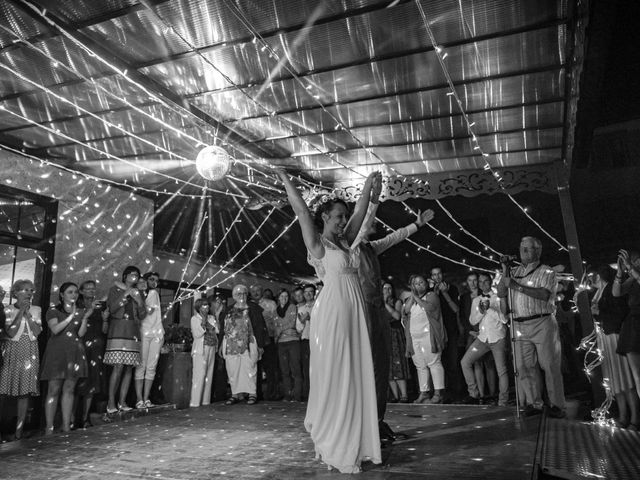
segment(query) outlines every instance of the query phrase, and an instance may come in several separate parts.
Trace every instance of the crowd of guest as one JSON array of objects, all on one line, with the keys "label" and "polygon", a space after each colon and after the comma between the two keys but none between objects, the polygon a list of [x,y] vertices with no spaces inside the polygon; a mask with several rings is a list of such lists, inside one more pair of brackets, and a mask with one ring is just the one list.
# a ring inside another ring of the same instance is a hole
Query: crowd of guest
[{"label": "crowd of guest", "polygon": [[[457,403],[505,406],[514,402],[514,371],[518,371],[518,397],[526,415],[538,414],[546,404],[550,416],[565,416],[563,373],[576,342],[563,339],[562,284],[557,281],[555,270],[541,263],[541,243],[533,237],[523,237],[520,247],[521,265],[505,262],[498,278],[488,272],[469,272],[459,291],[438,265],[430,269],[429,274],[414,273],[406,288],[397,289],[389,280],[380,285],[384,320],[390,328],[388,399],[403,403]],[[40,381],[46,381],[44,408],[45,434],[53,433],[59,409],[61,431],[91,426],[90,414],[96,394],[105,394],[107,415],[134,409],[126,403],[133,377],[137,410],[154,407],[150,397],[164,336],[157,272],[142,275],[139,269],[130,265],[100,301],[95,281],[65,282],[57,289],[58,303],[45,313],[48,341],[40,359],[37,337],[43,332],[42,309],[32,304],[35,288],[31,280],[17,280],[12,287],[9,302],[0,314],[2,327],[2,364],[0,370],[0,394],[17,398],[15,438],[21,438],[30,397],[40,396]],[[276,293],[257,284],[234,286],[229,301],[220,294],[195,300],[190,325],[193,338],[190,407],[212,403],[214,379],[221,361],[228,388],[224,404],[231,405],[244,401],[251,406],[260,400],[306,401],[309,393],[309,329],[313,319],[313,306],[321,285],[307,284]],[[616,399],[618,426],[635,429],[640,425],[640,255],[622,250],[615,270],[605,265],[589,273],[591,312],[598,323],[598,344],[603,353],[603,373]]]}]

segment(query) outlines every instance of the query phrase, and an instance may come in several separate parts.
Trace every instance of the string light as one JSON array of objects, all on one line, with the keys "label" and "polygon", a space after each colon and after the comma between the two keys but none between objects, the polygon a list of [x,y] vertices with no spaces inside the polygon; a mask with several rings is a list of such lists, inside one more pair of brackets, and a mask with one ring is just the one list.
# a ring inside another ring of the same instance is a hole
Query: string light
[{"label": "string light", "polygon": [[459,229],[482,245],[484,249],[492,252],[500,257],[504,255],[502,253],[494,249],[490,246],[481,241],[481,240],[470,232],[461,224],[456,220],[448,209],[446,209],[440,200],[436,199],[436,202],[438,205],[444,212],[459,228]]},{"label": "string light", "polygon": [[[271,215],[276,209],[274,206],[265,217],[261,223],[258,227],[249,238],[234,255],[221,266],[219,267],[218,271],[206,279],[201,285],[207,285],[209,281],[210,281],[218,275],[230,264],[234,262],[236,258],[249,244],[260,232],[262,228],[269,219]],[[179,300],[183,300],[182,296]]]},{"label": "string light", "polygon": [[[191,249],[189,254],[185,265],[182,271],[181,277],[180,281],[178,285],[182,285],[184,280],[185,274],[190,264],[192,256],[195,251],[197,246],[197,242],[195,242]],[[201,230],[204,224],[208,218],[208,216],[205,212],[197,230],[194,238],[198,238]],[[174,303],[177,298],[179,289],[177,289],[174,298]]]},{"label": "string light", "polygon": [[[239,218],[245,209],[246,202],[240,209],[229,227],[227,227],[223,236],[214,248],[213,252],[209,256],[200,269],[193,277],[185,289],[188,289],[194,284],[196,280],[204,270],[211,261],[231,231],[234,225],[239,222]],[[186,272],[186,266],[184,271]]]},{"label": "string light", "polygon": [[[483,256],[483,255],[472,250],[452,239],[450,234],[446,235],[434,226],[429,222],[425,224],[431,229],[436,232],[436,234],[441,236],[451,243],[476,256],[486,261],[494,263],[499,265],[499,262],[491,258]],[[419,215],[405,203],[407,202],[402,202],[402,204],[405,208],[405,210],[416,216]]]},{"label": "string light", "polygon": [[511,194],[507,193],[504,184],[503,179],[498,171],[494,170],[487,158],[489,154],[483,151],[480,145],[477,137],[472,128],[475,123],[471,122],[458,95],[448,69],[444,61],[443,50],[437,43],[420,0],[414,0],[422,19],[425,29],[435,50],[435,54],[441,67],[450,90],[447,94],[455,99],[467,128],[474,150],[479,152],[485,160],[484,170],[492,173],[498,185],[509,198],[513,202],[517,205],[527,218],[533,222],[541,231],[553,241],[560,246],[561,250],[569,250],[564,246],[529,215],[527,211],[519,204]]}]

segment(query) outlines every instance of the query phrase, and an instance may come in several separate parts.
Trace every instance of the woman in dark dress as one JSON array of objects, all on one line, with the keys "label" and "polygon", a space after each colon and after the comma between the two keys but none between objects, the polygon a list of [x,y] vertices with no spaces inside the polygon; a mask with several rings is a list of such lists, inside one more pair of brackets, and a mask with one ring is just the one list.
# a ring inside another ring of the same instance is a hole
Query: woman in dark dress
[{"label": "woman in dark dress", "polygon": [[80,308],[77,303],[79,293],[77,285],[67,281],[59,288],[59,295],[60,303],[54,308],[48,311],[46,317],[50,332],[50,336],[43,357],[42,363],[41,380],[48,380],[48,390],[45,405],[46,428],[45,434],[53,434],[55,414],[57,410],[59,397],[61,397],[62,431],[67,432],[70,428],[76,383],[79,379],[87,376],[87,365],[83,343],[81,339],[87,331],[87,319],[93,312],[92,306],[88,309]]},{"label": "woman in dark dress", "polygon": [[89,280],[80,284],[80,293],[79,306],[83,308],[93,307],[93,310],[87,321],[87,330],[83,338],[88,369],[88,375],[78,382],[76,393],[82,406],[82,428],[92,426],[89,415],[94,395],[106,392],[106,381],[103,362],[108,324],[107,321],[109,313],[106,307],[106,302],[101,301],[96,298],[96,282]]},{"label": "woman in dark dress", "polygon": [[617,353],[626,356],[634,379],[636,390],[640,398],[640,252],[621,250],[618,257],[618,269],[612,287],[612,293],[615,298],[627,295],[627,304],[629,308],[629,312],[623,322],[620,332]]},{"label": "woman in dark dress", "polygon": [[409,370],[408,361],[405,354],[406,350],[406,339],[404,329],[401,320],[401,316],[402,302],[395,295],[393,286],[390,282],[385,282],[382,287],[385,310],[384,314],[386,319],[390,324],[391,330],[391,344],[390,357],[389,384],[395,399],[402,403],[408,403],[407,386],[407,380],[409,377]]},{"label": "woman in dark dress", "polygon": [[[140,270],[134,266],[127,266],[122,275],[122,282],[116,282],[109,291],[107,302],[107,307],[110,313],[107,342],[104,360],[104,364],[114,366],[109,381],[109,395],[107,409],[107,414],[113,414],[119,411],[128,411],[133,410],[125,402],[132,378],[133,368],[141,363],[141,348],[140,325],[147,312],[145,302],[136,286],[140,277]],[[116,404],[116,393],[119,387],[119,402]]]}]

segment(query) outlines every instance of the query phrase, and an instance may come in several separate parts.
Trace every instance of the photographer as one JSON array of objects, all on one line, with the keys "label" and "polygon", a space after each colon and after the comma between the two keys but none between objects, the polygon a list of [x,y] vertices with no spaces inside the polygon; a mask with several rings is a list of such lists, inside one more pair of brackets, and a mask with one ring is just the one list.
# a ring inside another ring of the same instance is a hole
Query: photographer
[{"label": "photographer", "polygon": [[550,403],[549,416],[560,419],[565,416],[565,402],[561,371],[561,348],[557,323],[553,313],[557,282],[555,273],[550,267],[540,263],[542,244],[536,237],[522,237],[520,248],[521,266],[511,267],[513,259],[509,257],[501,257],[503,276],[498,286],[498,297],[505,298],[510,294],[512,318],[517,340],[515,347],[515,357],[520,385],[525,396],[525,415],[540,413],[543,405],[541,391],[535,376],[538,365],[543,371]]},{"label": "photographer", "polygon": [[504,314],[506,310],[506,302],[495,295],[491,290],[492,280],[490,274],[482,273],[478,276],[481,289],[481,294],[475,297],[472,302],[469,320],[471,325],[479,325],[479,332],[476,338],[467,350],[461,362],[463,373],[467,384],[469,397],[464,403],[480,403],[480,393],[473,367],[484,355],[491,351],[494,358],[499,380],[499,393],[498,406],[507,406],[509,383],[506,356],[506,326],[507,320]]}]

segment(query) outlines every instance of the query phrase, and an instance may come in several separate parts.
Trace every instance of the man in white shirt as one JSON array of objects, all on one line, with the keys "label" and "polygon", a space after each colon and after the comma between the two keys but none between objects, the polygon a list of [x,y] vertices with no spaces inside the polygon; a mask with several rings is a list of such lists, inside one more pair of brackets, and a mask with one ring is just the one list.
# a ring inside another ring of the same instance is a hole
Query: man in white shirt
[{"label": "man in white shirt", "polygon": [[480,395],[473,367],[474,363],[491,350],[495,361],[499,382],[499,389],[498,406],[507,406],[509,384],[506,355],[506,303],[491,290],[492,280],[490,275],[482,272],[479,276],[479,285],[482,293],[472,300],[469,321],[471,325],[479,325],[478,336],[468,349],[460,362],[467,385],[469,397],[463,403],[479,403]]},{"label": "man in white shirt", "polygon": [[309,392],[309,364],[310,358],[309,333],[312,309],[316,298],[316,287],[312,284],[308,284],[303,287],[303,293],[304,303],[298,305],[297,309],[298,314],[296,322],[296,329],[300,335],[301,349],[301,362],[303,377],[303,399],[307,400]]}]

